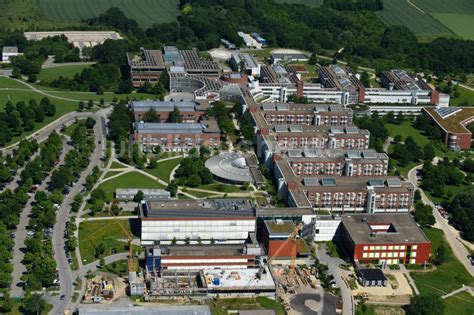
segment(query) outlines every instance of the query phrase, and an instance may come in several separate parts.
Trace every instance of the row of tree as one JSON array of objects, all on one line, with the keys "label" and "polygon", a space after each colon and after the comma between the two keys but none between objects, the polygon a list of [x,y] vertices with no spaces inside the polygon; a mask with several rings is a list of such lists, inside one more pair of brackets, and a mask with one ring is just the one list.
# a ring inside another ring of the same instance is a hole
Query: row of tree
[{"label": "row of tree", "polygon": [[[442,197],[447,194],[445,185],[460,186],[464,181],[466,177],[460,169],[460,165],[459,160],[455,161],[456,160],[451,161],[446,157],[436,165],[433,165],[430,160],[425,162],[421,171],[422,179],[421,187],[425,190],[429,191],[433,196]],[[473,176],[469,176],[471,181]]]}]

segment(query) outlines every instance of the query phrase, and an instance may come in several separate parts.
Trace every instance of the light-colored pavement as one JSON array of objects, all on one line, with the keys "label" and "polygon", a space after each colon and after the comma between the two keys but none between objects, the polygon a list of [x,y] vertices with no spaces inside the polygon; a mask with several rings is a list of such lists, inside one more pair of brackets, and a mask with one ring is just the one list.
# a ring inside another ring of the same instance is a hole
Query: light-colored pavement
[{"label": "light-colored pavement", "polygon": [[416,295],[419,295],[420,293],[415,283],[415,282],[406,268],[405,265],[401,264],[400,265],[399,264],[401,272],[402,271],[413,290]]},{"label": "light-colored pavement", "polygon": [[339,266],[346,263],[341,258],[330,257],[327,253],[327,248],[325,244],[321,244],[318,248],[316,252],[319,262],[328,266],[328,273],[334,276],[334,280],[339,288],[341,289],[341,293],[343,306],[343,315],[351,315],[355,314],[355,307],[354,300],[352,296],[351,291],[346,282],[343,280],[341,270]]},{"label": "light-colored pavement", "polygon": [[451,226],[449,224],[448,220],[442,217],[440,213],[435,209],[433,202],[429,199],[425,193],[418,185],[418,180],[416,174],[417,170],[421,170],[424,165],[418,165],[411,169],[408,174],[408,178],[411,183],[420,191],[423,203],[427,204],[432,208],[436,223],[435,227],[442,229],[447,240],[449,244],[455,255],[458,259],[465,267],[470,274],[474,277],[474,266],[471,265],[469,257],[471,255],[463,244],[459,239],[459,233]]},{"label": "light-colored pavement", "polygon": [[48,57],[42,65],[41,68],[43,69],[61,67],[71,66],[82,65],[92,65],[96,63],[96,62],[79,62],[59,63],[54,63],[54,56],[48,56]]},{"label": "light-colored pavement", "polygon": [[[23,264],[24,254],[22,250],[24,248],[27,235],[27,227],[29,224],[30,217],[34,201],[34,194],[31,194],[27,203],[20,214],[20,220],[15,233],[14,245],[13,249],[12,258],[10,262],[13,267],[12,278],[10,295],[15,298],[20,298],[24,296],[23,283],[21,278],[26,269],[25,265]],[[66,145],[68,141],[64,140],[63,145],[63,150],[60,156],[58,165],[62,164],[66,155],[72,148]],[[46,191],[52,172],[43,180],[37,191]]]}]

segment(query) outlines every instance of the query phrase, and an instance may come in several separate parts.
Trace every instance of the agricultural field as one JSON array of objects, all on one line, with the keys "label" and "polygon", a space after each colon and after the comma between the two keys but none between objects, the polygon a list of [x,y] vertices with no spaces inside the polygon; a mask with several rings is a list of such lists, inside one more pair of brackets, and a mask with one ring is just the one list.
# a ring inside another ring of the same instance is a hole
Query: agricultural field
[{"label": "agricultural field", "polygon": [[325,0],[276,0],[274,1],[278,3],[297,4],[301,4],[306,5],[312,7],[318,7],[322,5],[324,1]]},{"label": "agricultural field", "polygon": [[454,36],[454,34],[443,24],[421,9],[406,0],[383,0],[384,8],[382,11],[377,13],[384,23],[388,25],[401,25],[405,26],[421,38],[432,39],[439,36]]},{"label": "agricultural field", "polygon": [[388,25],[403,25],[410,29],[422,39],[431,39],[437,36],[457,36],[464,39],[474,39],[474,29],[471,24],[474,18],[474,2],[469,0],[453,0],[449,1],[441,0],[383,0],[384,6],[384,10],[378,13],[381,19]]},{"label": "agricultural field", "polygon": [[85,0],[81,1],[71,0],[39,0],[39,6],[46,19],[57,21],[79,21],[97,16],[112,7],[118,7],[124,12],[126,16],[137,21],[141,27],[145,28],[149,27],[155,23],[169,22],[174,20],[179,15],[178,4],[178,0],[137,0],[133,1],[121,0]]}]

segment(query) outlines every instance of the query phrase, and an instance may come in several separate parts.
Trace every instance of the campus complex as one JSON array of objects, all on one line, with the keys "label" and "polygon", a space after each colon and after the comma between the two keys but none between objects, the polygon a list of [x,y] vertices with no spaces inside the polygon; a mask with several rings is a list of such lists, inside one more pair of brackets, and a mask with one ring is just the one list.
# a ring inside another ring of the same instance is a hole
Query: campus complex
[{"label": "campus complex", "polygon": [[[270,261],[293,261],[310,255],[303,240],[334,241],[360,270],[359,279],[362,286],[387,285],[387,278],[364,266],[376,264],[384,266],[395,264],[426,264],[429,258],[430,242],[408,212],[412,209],[415,187],[398,176],[388,176],[389,156],[369,148],[370,132],[354,125],[355,107],[349,105],[363,104],[382,114],[392,110],[428,115],[437,122],[453,113],[449,108],[449,96],[436,91],[420,77],[402,70],[385,71],[381,78],[381,88],[365,88],[354,70],[346,66],[332,65],[319,67],[318,82],[308,83],[302,80],[301,69],[290,62],[306,62],[309,58],[303,54],[272,54],[269,64],[261,63],[251,54],[232,52],[228,61],[231,69],[223,70],[219,63],[201,59],[196,50],[182,50],[168,46],[162,50],[142,50],[137,54],[129,54],[130,74],[134,85],[155,84],[163,74],[169,76],[171,93],[191,94],[192,101],[131,101],[129,105],[135,120],[133,138],[145,152],[159,145],[162,150],[185,152],[203,145],[217,149],[221,144],[221,132],[217,123],[205,113],[215,100],[242,102],[243,111],[248,111],[253,119],[256,136],[254,144],[255,152],[224,152],[209,158],[205,164],[218,182],[261,187],[266,183],[258,167],[261,163],[269,169],[274,185],[286,208],[262,207],[247,199],[222,199],[176,200],[172,198],[147,198],[141,209],[141,244],[145,247],[147,299],[179,295],[215,296],[219,294],[244,296],[258,293],[272,298],[278,295],[277,282]],[[446,139],[452,149],[463,149],[470,139],[454,143],[453,133],[446,133]],[[453,127],[467,134],[464,126],[472,119],[468,110],[463,110],[463,121]],[[169,122],[172,111],[180,112],[180,123]],[[146,116],[152,110],[157,116],[157,122],[146,122]],[[252,45],[261,45],[254,36],[242,37]],[[290,96],[309,101],[302,103],[289,102]],[[465,134],[456,134],[462,140]],[[180,280],[185,284],[175,286]]]}]

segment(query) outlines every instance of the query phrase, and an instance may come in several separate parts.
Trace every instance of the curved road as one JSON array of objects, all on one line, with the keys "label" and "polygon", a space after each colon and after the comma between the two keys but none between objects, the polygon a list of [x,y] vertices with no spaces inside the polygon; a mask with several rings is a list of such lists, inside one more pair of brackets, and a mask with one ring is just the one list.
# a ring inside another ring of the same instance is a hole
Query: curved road
[{"label": "curved road", "polygon": [[56,298],[52,300],[54,307],[50,314],[61,314],[67,309],[72,297],[74,286],[73,284],[74,280],[73,273],[67,259],[66,254],[64,249],[65,245],[64,232],[66,223],[69,219],[69,208],[75,196],[80,193],[81,190],[86,178],[92,171],[95,166],[99,165],[103,150],[104,136],[103,124],[101,122],[101,111],[94,114],[96,121],[94,129],[96,145],[95,149],[91,157],[91,161],[86,170],[81,173],[81,177],[65,198],[57,213],[57,220],[53,232],[53,242],[54,256],[57,263],[57,267],[59,271],[60,285],[60,294],[65,296],[64,300],[60,300]]},{"label": "curved road", "polygon": [[418,185],[418,180],[416,176],[416,171],[422,169],[423,165],[418,165],[413,168],[409,171],[408,176],[409,181],[413,184],[415,188],[418,188],[421,194],[422,200],[425,204],[429,205],[433,209],[433,213],[436,220],[436,225],[442,229],[449,244],[455,255],[458,259],[465,267],[468,272],[474,277],[474,266],[472,266],[468,257],[470,254],[466,248],[463,244],[458,238],[458,233],[449,225],[448,221],[440,215],[439,211],[435,208],[433,203],[427,196],[424,192]]}]

